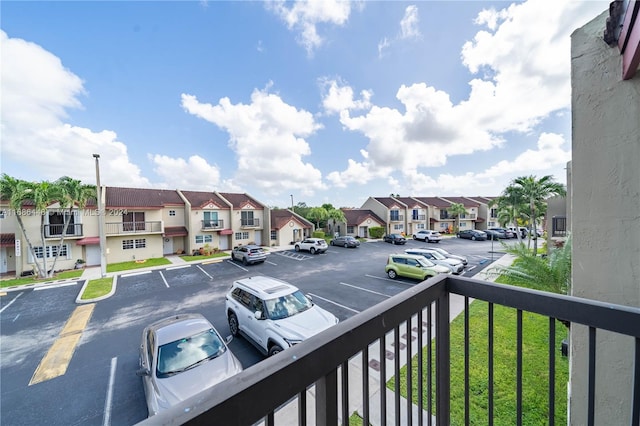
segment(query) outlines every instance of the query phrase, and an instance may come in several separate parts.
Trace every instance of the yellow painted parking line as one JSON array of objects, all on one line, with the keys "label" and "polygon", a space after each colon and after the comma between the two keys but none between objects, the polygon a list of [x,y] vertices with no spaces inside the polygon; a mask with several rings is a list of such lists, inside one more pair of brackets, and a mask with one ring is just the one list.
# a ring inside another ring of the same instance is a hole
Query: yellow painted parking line
[{"label": "yellow painted parking line", "polygon": [[0,297],[5,296],[8,294],[5,292],[0,292]]},{"label": "yellow painted parking line", "polygon": [[76,347],[81,337],[82,332],[88,323],[93,311],[95,304],[90,304],[77,307],[73,312],[60,333],[60,337],[56,340],[42,360],[33,375],[29,385],[35,384],[46,381],[65,374]]}]

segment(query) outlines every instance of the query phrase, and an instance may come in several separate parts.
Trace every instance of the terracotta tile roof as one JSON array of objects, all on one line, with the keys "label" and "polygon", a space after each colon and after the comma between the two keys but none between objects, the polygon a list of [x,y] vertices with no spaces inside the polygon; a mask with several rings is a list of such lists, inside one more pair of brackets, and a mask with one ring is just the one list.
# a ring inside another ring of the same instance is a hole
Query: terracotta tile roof
[{"label": "terracotta tile roof", "polygon": [[445,209],[451,206],[451,203],[439,197],[415,197],[415,198],[424,203],[430,206],[436,207],[438,208]]},{"label": "terracotta tile roof", "polygon": [[406,208],[406,205],[400,201],[396,198],[388,197],[371,197],[376,200],[388,208],[397,207],[401,207]]},{"label": "terracotta tile roof", "polygon": [[468,199],[470,198],[460,197],[441,197],[452,203],[456,203],[461,204],[466,207],[479,207],[480,203],[474,200]]},{"label": "terracotta tile roof", "polygon": [[271,211],[271,229],[276,229],[276,230],[284,228],[292,219],[297,222],[304,228],[312,228],[313,224],[305,219],[293,213],[287,209],[275,209]]},{"label": "terracotta tile roof", "polygon": [[15,246],[15,234],[13,233],[3,233],[1,234],[0,235],[0,247],[10,247]]},{"label": "terracotta tile roof", "polygon": [[207,205],[211,203],[215,205],[219,209],[225,210],[229,210],[230,208],[229,204],[217,194],[213,192],[187,191],[180,191],[189,202],[193,209],[200,209]]},{"label": "terracotta tile roof", "polygon": [[426,204],[414,198],[410,197],[393,197],[406,205],[407,205],[408,208],[424,208],[428,207]]},{"label": "terracotta tile roof", "polygon": [[185,206],[183,201],[175,190],[150,189],[134,188],[106,187],[105,208],[154,208],[159,209],[165,206]]},{"label": "terracotta tile roof", "polygon": [[357,226],[363,223],[368,219],[376,220],[381,226],[385,226],[385,221],[378,216],[370,210],[362,209],[341,209],[345,216],[347,226]]},{"label": "terracotta tile roof", "polygon": [[220,193],[221,196],[230,203],[231,203],[234,209],[241,209],[248,205],[247,204],[251,205],[254,209],[258,210],[262,210],[264,209],[261,203],[260,203],[253,198],[246,194],[232,193]]}]

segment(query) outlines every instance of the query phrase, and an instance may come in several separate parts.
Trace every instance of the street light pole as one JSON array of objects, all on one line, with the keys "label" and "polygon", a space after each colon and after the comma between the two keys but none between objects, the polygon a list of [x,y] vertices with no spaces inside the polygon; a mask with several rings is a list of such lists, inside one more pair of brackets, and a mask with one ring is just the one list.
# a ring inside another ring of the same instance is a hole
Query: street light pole
[{"label": "street light pole", "polygon": [[100,249],[101,256],[100,260],[101,272],[101,276],[102,278],[106,277],[106,240],[104,226],[104,208],[102,200],[102,194],[100,180],[100,175],[99,162],[100,154],[93,154],[95,161],[96,176],[97,196],[98,217]]},{"label": "street light pole", "polygon": [[291,197],[291,201],[292,211],[295,212],[294,207],[294,201],[292,193],[290,196]]}]

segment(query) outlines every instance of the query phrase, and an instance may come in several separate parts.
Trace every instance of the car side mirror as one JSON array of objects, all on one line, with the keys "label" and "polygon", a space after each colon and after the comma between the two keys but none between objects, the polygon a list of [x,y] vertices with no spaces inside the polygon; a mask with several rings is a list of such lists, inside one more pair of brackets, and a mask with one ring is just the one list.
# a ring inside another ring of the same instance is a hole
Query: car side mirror
[{"label": "car side mirror", "polygon": [[307,294],[305,294],[305,296],[313,305],[313,299],[311,295]]},{"label": "car side mirror", "polygon": [[148,368],[141,368],[136,371],[136,375],[140,377],[146,376],[150,376],[151,374]]},{"label": "car side mirror", "polygon": [[255,311],[254,316],[257,320],[259,320],[263,319],[263,312],[261,311]]}]

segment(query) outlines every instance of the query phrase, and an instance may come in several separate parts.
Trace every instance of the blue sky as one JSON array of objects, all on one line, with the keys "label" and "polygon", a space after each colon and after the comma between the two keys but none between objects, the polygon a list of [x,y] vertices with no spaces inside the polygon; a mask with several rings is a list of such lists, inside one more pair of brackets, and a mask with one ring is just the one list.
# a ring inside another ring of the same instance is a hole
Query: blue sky
[{"label": "blue sky", "polygon": [[30,2],[3,1],[0,46],[2,65],[1,92],[1,172],[27,180],[54,180],[64,175],[95,184],[95,165],[92,153],[100,154],[101,184],[114,186],[246,192],[270,206],[285,207],[302,201],[311,206],[330,203],[337,207],[360,207],[368,196],[419,196],[498,195],[515,176],[551,175],[564,184],[566,163],[571,157],[570,33],[608,9],[609,1],[564,1],[530,0],[522,2],[446,1],[343,1],[323,0],[299,2],[95,1]]}]

